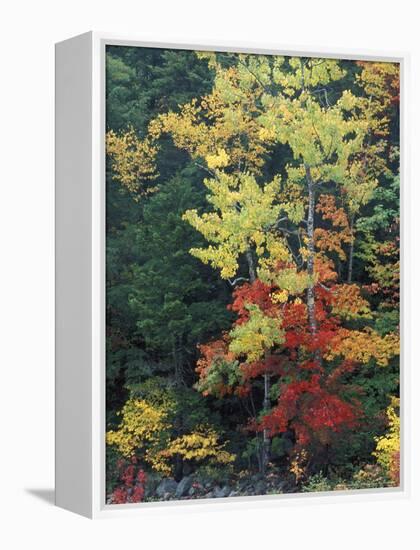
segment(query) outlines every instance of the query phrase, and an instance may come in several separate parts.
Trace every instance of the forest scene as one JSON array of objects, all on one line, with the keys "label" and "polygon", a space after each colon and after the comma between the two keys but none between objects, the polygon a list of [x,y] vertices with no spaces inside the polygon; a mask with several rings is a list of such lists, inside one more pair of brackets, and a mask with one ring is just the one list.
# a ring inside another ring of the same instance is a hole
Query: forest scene
[{"label": "forest scene", "polygon": [[106,47],[106,502],[112,504],[371,489],[400,486],[399,353],[399,63],[115,46]]}]

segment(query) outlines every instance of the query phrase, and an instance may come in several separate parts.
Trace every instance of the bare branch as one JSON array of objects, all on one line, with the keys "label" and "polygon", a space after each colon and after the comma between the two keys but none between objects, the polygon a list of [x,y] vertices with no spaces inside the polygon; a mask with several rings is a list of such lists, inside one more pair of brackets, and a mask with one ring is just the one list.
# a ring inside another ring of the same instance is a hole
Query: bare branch
[{"label": "bare branch", "polygon": [[205,171],[214,178],[217,179],[218,179],[217,174],[213,171],[207,167],[201,164],[196,161],[193,163],[199,168]]},{"label": "bare branch", "polygon": [[232,287],[236,286],[237,283],[241,281],[249,282],[249,278],[242,277],[238,277],[232,281],[231,279],[228,279],[228,281]]},{"label": "bare branch", "polygon": [[270,93],[271,92],[269,88],[265,85],[264,84],[254,72],[239,58],[238,57],[238,62],[244,67],[245,67],[248,72],[253,76],[256,81],[262,88],[266,93]]}]

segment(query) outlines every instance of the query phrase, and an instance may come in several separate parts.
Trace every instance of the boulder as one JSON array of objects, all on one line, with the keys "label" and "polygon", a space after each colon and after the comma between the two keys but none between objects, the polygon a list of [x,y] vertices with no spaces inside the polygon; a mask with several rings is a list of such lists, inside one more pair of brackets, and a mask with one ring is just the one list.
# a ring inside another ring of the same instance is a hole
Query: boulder
[{"label": "boulder", "polygon": [[267,487],[265,481],[263,480],[259,480],[255,485],[254,487],[256,496],[257,495],[262,495],[266,494]]},{"label": "boulder", "polygon": [[146,498],[149,498],[155,496],[157,488],[160,482],[160,478],[156,477],[152,474],[147,476],[145,488],[145,494]]},{"label": "boulder", "polygon": [[281,493],[287,491],[288,483],[287,481],[280,481],[277,485],[276,489]]},{"label": "boulder", "polygon": [[167,498],[175,495],[178,485],[176,481],[170,478],[164,478],[159,484],[156,490],[156,493],[159,498]]},{"label": "boulder", "polygon": [[180,498],[187,495],[192,485],[192,478],[189,476],[187,476],[182,478],[178,484],[175,493],[176,498]]},{"label": "boulder", "polygon": [[245,478],[239,480],[237,484],[236,483],[238,490],[242,491],[246,489],[246,488],[249,484],[249,480]]},{"label": "boulder", "polygon": [[252,475],[250,479],[251,482],[254,483],[258,482],[259,481],[264,480],[264,475],[260,473],[255,473],[257,474]]},{"label": "boulder", "polygon": [[218,486],[217,485],[214,489],[214,497],[219,498],[223,498],[229,496],[230,492],[231,492],[231,488],[226,485],[222,488],[221,488]]}]

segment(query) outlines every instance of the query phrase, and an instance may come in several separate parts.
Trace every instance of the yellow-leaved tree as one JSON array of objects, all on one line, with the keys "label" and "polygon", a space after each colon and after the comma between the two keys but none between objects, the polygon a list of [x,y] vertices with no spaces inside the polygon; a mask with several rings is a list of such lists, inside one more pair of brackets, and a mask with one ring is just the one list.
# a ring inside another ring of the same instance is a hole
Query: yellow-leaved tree
[{"label": "yellow-leaved tree", "polygon": [[214,428],[208,425],[200,425],[190,432],[179,436],[174,435],[173,428],[174,404],[168,397],[162,403],[153,403],[144,399],[140,399],[133,397],[126,402],[120,413],[121,421],[117,429],[108,431],[106,437],[108,445],[115,446],[123,457],[129,458],[136,457],[145,462],[156,471],[169,476],[174,473],[175,460],[180,457],[185,461],[192,461],[199,464],[204,462],[212,464],[229,464],[235,460],[235,456],[227,451],[224,444],[219,442],[219,437]]},{"label": "yellow-leaved tree", "polygon": [[126,189],[132,194],[136,201],[140,196],[156,191],[156,187],[152,187],[151,183],[157,176],[155,160],[156,158],[157,148],[149,138],[141,139],[137,134],[133,127],[121,133],[117,133],[112,130],[108,131],[106,135],[106,152],[111,161],[111,168],[113,176]]},{"label": "yellow-leaved tree", "polygon": [[398,412],[400,403],[398,398],[393,396],[386,412],[388,421],[388,430],[386,434],[376,439],[376,448],[373,454],[376,458],[378,462],[389,476],[394,485],[398,486],[400,482],[400,417]]}]

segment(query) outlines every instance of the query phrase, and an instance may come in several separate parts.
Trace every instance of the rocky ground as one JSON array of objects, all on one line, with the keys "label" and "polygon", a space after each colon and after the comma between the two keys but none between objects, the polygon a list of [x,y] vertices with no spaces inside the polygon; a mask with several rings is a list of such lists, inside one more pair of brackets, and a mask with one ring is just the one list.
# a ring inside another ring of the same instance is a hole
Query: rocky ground
[{"label": "rocky ground", "polygon": [[257,495],[291,493],[296,491],[296,486],[292,479],[281,478],[274,474],[269,474],[265,477],[259,474],[256,474],[232,480],[222,484],[215,483],[214,481],[194,476],[185,476],[178,482],[171,478],[166,478],[159,480],[149,479],[146,485],[145,497],[143,501],[182,500],[186,499],[219,498]]}]

